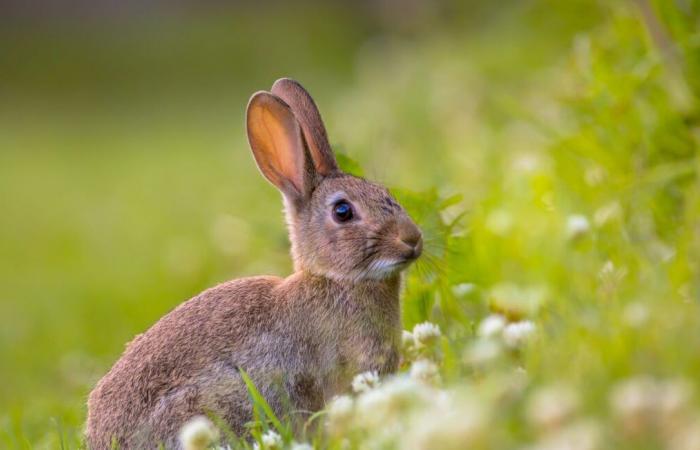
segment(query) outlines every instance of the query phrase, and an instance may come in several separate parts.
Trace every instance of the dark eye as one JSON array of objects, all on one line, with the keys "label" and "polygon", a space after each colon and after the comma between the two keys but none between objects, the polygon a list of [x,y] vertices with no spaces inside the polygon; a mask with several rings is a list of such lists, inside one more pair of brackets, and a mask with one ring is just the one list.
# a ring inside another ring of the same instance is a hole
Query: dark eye
[{"label": "dark eye", "polygon": [[353,209],[351,205],[346,201],[338,201],[333,207],[333,215],[336,221],[341,222],[347,222],[353,218]]}]

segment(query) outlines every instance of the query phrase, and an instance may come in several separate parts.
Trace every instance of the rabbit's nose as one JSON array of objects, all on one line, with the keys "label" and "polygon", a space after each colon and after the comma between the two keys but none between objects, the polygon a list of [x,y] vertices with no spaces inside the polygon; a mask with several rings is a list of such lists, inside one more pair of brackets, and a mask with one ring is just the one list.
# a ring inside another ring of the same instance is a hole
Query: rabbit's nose
[{"label": "rabbit's nose", "polygon": [[417,258],[421,254],[423,245],[422,238],[422,234],[416,225],[411,222],[403,222],[399,228],[399,240],[408,247],[410,248],[410,253],[406,256],[409,258]]}]

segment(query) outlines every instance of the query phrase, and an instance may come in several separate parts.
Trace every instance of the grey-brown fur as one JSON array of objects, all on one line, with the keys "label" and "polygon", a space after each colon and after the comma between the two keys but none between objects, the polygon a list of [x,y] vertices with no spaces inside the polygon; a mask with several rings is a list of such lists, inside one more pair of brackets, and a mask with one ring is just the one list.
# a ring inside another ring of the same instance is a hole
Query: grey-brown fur
[{"label": "grey-brown fur", "polygon": [[[399,294],[400,272],[421,253],[421,233],[385,188],[339,171],[328,144],[323,123],[311,98],[297,82],[279,79],[271,91],[254,94],[248,107],[248,133],[253,153],[263,175],[283,192],[296,272],[286,278],[256,277],[229,281],[211,289],[182,304],[129,344],[121,358],[96,385],[89,398],[86,436],[89,447],[96,450],[107,449],[115,442],[122,448],[156,448],[161,441],[168,448],[179,448],[177,432],[192,416],[211,413],[226,421],[234,432],[242,434],[252,408],[238,369],[246,370],[277,413],[303,419],[323,406],[329,398],[347,389],[354,374],[371,369],[387,374],[397,369],[400,332]],[[350,202],[354,212],[353,220],[342,224],[333,217],[334,199]]]}]

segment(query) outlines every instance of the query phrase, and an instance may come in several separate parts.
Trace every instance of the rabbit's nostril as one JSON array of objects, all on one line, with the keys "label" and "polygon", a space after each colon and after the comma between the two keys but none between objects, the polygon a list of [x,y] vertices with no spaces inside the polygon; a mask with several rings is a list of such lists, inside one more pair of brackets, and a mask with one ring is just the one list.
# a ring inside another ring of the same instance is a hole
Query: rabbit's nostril
[{"label": "rabbit's nostril", "polygon": [[423,246],[423,242],[422,238],[419,238],[418,242],[415,245],[413,250],[414,254],[414,258],[416,258],[420,256],[422,252]]},{"label": "rabbit's nostril", "polygon": [[409,232],[399,234],[399,238],[401,242],[410,248],[410,253],[406,256],[409,258],[416,258],[421,255],[423,244],[421,232],[414,228],[413,230],[408,230]]},{"label": "rabbit's nostril", "polygon": [[403,236],[400,237],[401,241],[405,244],[409,246],[414,248],[420,244],[422,240],[420,235],[418,233],[417,235]]},{"label": "rabbit's nostril", "polygon": [[407,247],[408,252],[405,254],[405,258],[410,259],[416,259],[421,253],[423,244],[422,241],[422,234],[420,230],[407,216],[397,222],[397,240]]},{"label": "rabbit's nostril", "polygon": [[399,229],[399,233],[398,237],[402,242],[411,247],[415,247],[422,239],[422,235],[419,229],[414,225],[410,224],[410,226],[404,226]]}]

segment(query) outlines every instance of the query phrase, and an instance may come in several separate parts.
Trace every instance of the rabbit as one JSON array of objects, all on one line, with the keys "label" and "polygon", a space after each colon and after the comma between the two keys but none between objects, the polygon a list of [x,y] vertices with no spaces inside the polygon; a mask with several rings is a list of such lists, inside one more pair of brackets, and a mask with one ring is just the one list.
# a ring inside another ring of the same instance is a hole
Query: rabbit
[{"label": "rabbit", "polygon": [[387,374],[397,370],[401,328],[399,298],[401,272],[422,254],[422,232],[386,188],[340,170],[331,149],[323,122],[311,95],[297,82],[286,78],[275,81],[270,92],[260,91],[251,96],[246,113],[247,136],[255,161],[263,176],[281,191],[290,240],[294,272],[286,278],[259,276],[223,282],[178,306],[128,344],[122,356],[89,394],[85,437],[88,447],[95,450],[117,447],[122,449],[181,448],[176,435],[184,423],[200,414],[214,415],[240,437],[254,410],[239,370],[244,369],[277,414],[299,424],[311,413],[322,409],[327,401],[348,388],[355,373],[370,371]]}]

